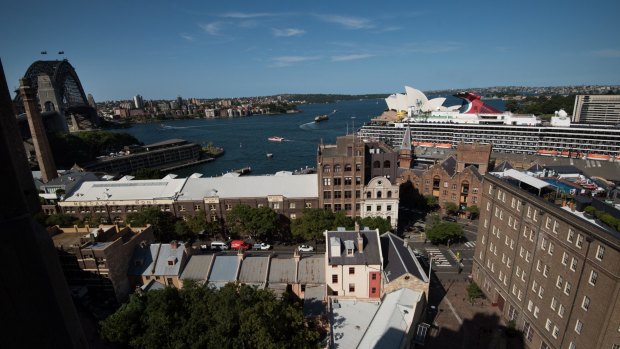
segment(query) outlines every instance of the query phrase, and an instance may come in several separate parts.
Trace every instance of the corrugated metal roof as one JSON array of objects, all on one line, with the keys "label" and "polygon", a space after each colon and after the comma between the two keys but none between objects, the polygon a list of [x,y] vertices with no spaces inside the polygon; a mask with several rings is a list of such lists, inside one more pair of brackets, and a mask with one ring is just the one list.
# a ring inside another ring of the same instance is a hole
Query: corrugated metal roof
[{"label": "corrugated metal roof", "polygon": [[265,283],[267,278],[267,272],[269,265],[269,256],[246,256],[242,263],[239,277],[239,281],[243,283],[252,283],[256,284]]},{"label": "corrugated metal roof", "polygon": [[121,181],[88,181],[83,183],[71,193],[66,193],[65,202],[79,202],[104,200],[108,201],[121,200],[152,200],[158,198],[174,198],[176,193],[180,192],[186,179],[180,179],[139,180]]},{"label": "corrugated metal roof", "polygon": [[315,255],[317,256],[305,257],[301,258],[299,263],[298,278],[298,282],[304,284],[325,284],[325,261],[323,255]]},{"label": "corrugated metal roof", "polygon": [[270,284],[275,283],[293,284],[296,281],[295,276],[296,266],[294,258],[282,258],[284,259],[272,258],[271,263],[268,280]]},{"label": "corrugated metal roof", "polygon": [[201,281],[206,281],[208,278],[209,269],[213,259],[213,255],[192,255],[189,260],[183,271],[181,278],[184,279],[191,279]]},{"label": "corrugated metal roof", "polygon": [[209,283],[218,282],[224,282],[224,284],[228,282],[232,282],[236,281],[236,273],[238,268],[239,262],[237,255],[232,256],[228,255],[216,255],[211,272],[208,279]]}]

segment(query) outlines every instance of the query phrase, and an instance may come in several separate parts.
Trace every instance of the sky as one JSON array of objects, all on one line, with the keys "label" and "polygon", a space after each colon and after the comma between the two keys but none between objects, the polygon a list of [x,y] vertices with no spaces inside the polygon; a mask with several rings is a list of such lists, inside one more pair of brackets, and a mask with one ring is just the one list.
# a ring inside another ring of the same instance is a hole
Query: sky
[{"label": "sky", "polygon": [[403,92],[405,84],[424,91],[440,89],[507,86],[620,85],[620,1],[527,0],[519,1],[380,1],[185,1],[136,0],[76,1],[2,1],[0,5],[0,54],[10,90],[14,90],[29,66],[36,60],[68,59],[75,68],[86,93],[91,93],[97,101],[127,99],[139,94],[148,99],[249,97],[289,93],[331,93],[354,94]]}]

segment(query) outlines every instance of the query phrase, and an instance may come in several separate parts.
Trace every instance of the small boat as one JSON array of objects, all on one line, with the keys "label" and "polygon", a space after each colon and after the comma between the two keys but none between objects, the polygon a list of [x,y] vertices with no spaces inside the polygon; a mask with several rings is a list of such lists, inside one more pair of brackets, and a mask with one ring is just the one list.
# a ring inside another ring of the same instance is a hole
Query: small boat
[{"label": "small boat", "polygon": [[559,153],[555,150],[553,150],[541,149],[536,152],[540,155],[547,156],[555,156]]},{"label": "small boat", "polygon": [[437,143],[434,145],[438,148],[442,148],[449,149],[453,146],[452,145],[451,143]]},{"label": "small boat", "polygon": [[268,140],[274,142],[281,142],[285,140],[283,137],[275,136],[271,136],[273,137],[269,137]]},{"label": "small boat", "polygon": [[314,118],[314,122],[316,123],[329,120],[329,116],[325,114],[323,115],[319,115]]},{"label": "small boat", "polygon": [[606,161],[610,159],[610,156],[605,154],[599,154],[589,153],[591,154],[587,154],[587,159],[594,160],[602,160]]},{"label": "small boat", "polygon": [[266,154],[267,158],[272,158],[273,156],[273,154],[272,153],[268,153]]}]

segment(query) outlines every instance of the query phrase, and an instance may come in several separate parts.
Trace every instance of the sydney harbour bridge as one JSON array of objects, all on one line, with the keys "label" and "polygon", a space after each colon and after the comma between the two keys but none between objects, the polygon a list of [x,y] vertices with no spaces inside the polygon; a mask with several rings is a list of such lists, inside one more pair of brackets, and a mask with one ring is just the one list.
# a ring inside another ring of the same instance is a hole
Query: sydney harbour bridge
[{"label": "sydney harbour bridge", "polygon": [[[36,61],[29,67],[24,76],[35,90],[45,127],[48,132],[71,132],[95,128],[99,123],[98,115],[94,107],[89,104],[75,69],[65,58],[64,60],[42,60]],[[28,124],[26,119],[22,96],[18,93],[14,100],[14,104],[18,115],[18,121],[24,138],[29,138]]]}]

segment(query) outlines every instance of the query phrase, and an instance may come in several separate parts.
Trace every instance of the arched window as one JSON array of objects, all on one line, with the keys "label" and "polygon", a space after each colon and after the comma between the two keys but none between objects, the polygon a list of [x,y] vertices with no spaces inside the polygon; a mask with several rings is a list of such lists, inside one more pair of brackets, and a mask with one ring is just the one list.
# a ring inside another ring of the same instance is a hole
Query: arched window
[{"label": "arched window", "polygon": [[347,172],[353,171],[352,170],[352,165],[350,164],[346,164],[344,168],[344,171]]},{"label": "arched window", "polygon": [[468,181],[463,181],[461,184],[461,193],[464,194],[468,194],[469,190],[469,185]]},{"label": "arched window", "polygon": [[385,160],[384,163],[384,168],[390,168],[391,164],[389,160]]},{"label": "arched window", "polygon": [[366,198],[370,199],[371,197],[371,193],[369,190],[366,194]]},{"label": "arched window", "polygon": [[438,189],[440,186],[441,178],[439,176],[435,176],[433,179],[433,188]]},{"label": "arched window", "polygon": [[392,196],[392,192],[391,191],[387,191],[387,198],[391,198]]},{"label": "arched window", "polygon": [[335,165],[334,166],[334,172],[341,172],[342,170],[342,169],[341,165],[337,164]]},{"label": "arched window", "polygon": [[326,173],[332,172],[331,171],[331,166],[327,165],[326,164],[323,168],[323,172]]},{"label": "arched window", "polygon": [[377,191],[377,198],[382,198],[382,191]]},{"label": "arched window", "polygon": [[380,168],[380,161],[374,161],[373,164],[373,168]]}]

